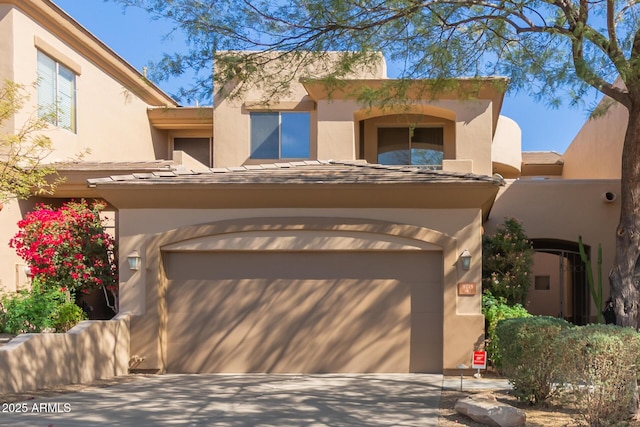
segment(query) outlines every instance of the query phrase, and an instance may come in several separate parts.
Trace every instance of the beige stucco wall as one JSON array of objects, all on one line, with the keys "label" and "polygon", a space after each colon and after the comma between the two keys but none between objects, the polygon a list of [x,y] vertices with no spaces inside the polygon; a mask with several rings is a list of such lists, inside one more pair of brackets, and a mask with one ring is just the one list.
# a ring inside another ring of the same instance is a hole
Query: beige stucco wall
[{"label": "beige stucco wall", "polygon": [[[138,210],[122,209],[120,213],[120,265],[126,265],[126,256],[135,250],[143,254],[143,268],[137,271],[121,269],[121,309],[136,314],[132,321],[132,352],[147,357],[142,368],[162,368],[160,345],[157,340],[162,316],[158,317],[157,286],[161,285],[156,278],[158,243],[168,235],[179,242],[180,228],[195,224],[216,224],[240,222],[248,224],[267,222],[272,218],[304,223],[306,217],[310,221],[321,218],[337,225],[333,229],[339,229],[341,223],[354,221],[361,223],[382,221],[419,227],[434,235],[443,236],[448,243],[443,246],[441,241],[429,242],[443,250],[444,264],[444,343],[443,358],[446,369],[452,369],[460,363],[468,363],[473,349],[482,344],[484,324],[480,309],[480,289],[475,296],[457,296],[457,283],[461,281],[480,283],[481,269],[480,253],[481,249],[481,212],[474,209],[447,210],[427,209],[298,209],[196,210]],[[312,238],[297,235],[288,240],[278,240],[278,248],[296,242],[310,241],[311,249],[318,249],[332,240]],[[457,258],[464,249],[468,249],[474,256],[471,269],[465,272],[458,267]],[[348,235],[333,241],[343,245],[350,240]],[[378,235],[372,240],[379,244],[385,240]],[[262,241],[252,236],[252,246]],[[197,248],[198,240],[186,244]],[[385,244],[393,245],[395,240],[391,237]]]},{"label": "beige stucco wall", "polygon": [[[446,156],[451,159],[470,160],[473,169],[466,172],[488,175],[492,175],[492,142],[493,138],[491,102],[487,100],[475,100],[459,101],[447,100],[426,102],[422,105],[415,105],[408,112],[400,113],[393,111],[380,112],[366,109],[352,100],[322,100],[317,103],[316,110],[311,112],[311,159],[330,160],[354,160],[357,155],[358,120],[365,119],[365,151],[368,162],[375,163],[377,159],[376,136],[376,126],[388,126],[390,123],[412,125],[416,123],[415,114],[425,114],[424,121],[434,124],[442,124],[445,128]],[[214,163],[216,167],[228,167],[244,164],[267,163],[271,160],[250,160],[250,111],[223,101],[215,110],[215,121],[218,125],[214,130]],[[303,102],[307,99],[303,95],[298,101]],[[405,115],[407,120],[400,121]],[[393,116],[386,120],[387,115]]]},{"label": "beige stucco wall", "polygon": [[[613,261],[615,244],[615,232],[619,218],[619,198],[610,204],[603,199],[604,192],[619,194],[619,180],[511,180],[501,189],[490,215],[489,221],[485,225],[486,234],[494,234],[497,225],[501,224],[506,217],[514,217],[522,222],[527,236],[532,239],[557,239],[577,243],[579,235],[583,237],[584,244],[592,247],[592,257],[596,252],[599,243],[603,245],[603,277],[605,300],[609,293],[607,275]],[[590,311],[594,313],[595,307]]]},{"label": "beige stucco wall", "polygon": [[607,113],[599,117],[587,120],[563,155],[564,164],[563,171],[563,178],[568,179],[620,179],[621,168],[622,150],[628,117],[627,109],[616,103],[611,105]]},{"label": "beige stucco wall", "polygon": [[83,321],[64,334],[21,334],[0,349],[0,372],[3,372],[3,378],[0,382],[0,393],[21,393],[26,391],[77,383],[86,383],[97,380],[128,374],[130,353],[129,316],[120,313],[115,319],[107,321]]},{"label": "beige stucco wall", "polygon": [[507,178],[519,176],[522,162],[521,131],[517,123],[508,117],[500,115],[491,148],[491,156],[495,171]]},{"label": "beige stucco wall", "polygon": [[[254,87],[244,92],[241,99],[229,99],[224,96],[216,96],[214,115],[214,167],[232,167],[246,164],[269,163],[268,159],[250,160],[250,112],[269,111],[309,111],[311,124],[310,159],[323,159],[350,160],[355,159],[353,112],[358,108],[353,101],[330,102],[322,101],[316,104],[308,95],[302,84],[298,83],[297,79],[322,77],[327,71],[308,68],[299,71],[286,91],[281,91],[266,102],[264,91]],[[351,79],[386,79],[386,63],[381,55],[379,62],[346,76]],[[291,74],[292,70],[282,70],[285,75]],[[219,93],[220,87],[215,87],[215,93]]]},{"label": "beige stucco wall", "polygon": [[357,134],[357,123],[354,119],[354,112],[360,109],[360,105],[356,102],[351,100],[338,100],[332,101],[322,100],[317,103],[317,137],[314,142],[317,146],[316,159],[330,160],[329,159],[353,160],[357,158],[357,151],[358,143],[356,138]]},{"label": "beige stucco wall", "polygon": [[0,3],[0,50],[3,54],[3,59],[0,63],[0,78],[5,79],[13,80],[14,74],[12,67],[14,54],[13,50],[13,16],[11,13],[11,7]]},{"label": "beige stucco wall", "polygon": [[[13,43],[13,16],[11,12],[11,8],[7,5],[0,4],[0,53],[2,53],[2,61],[0,61],[0,80],[7,79],[13,81],[15,77],[13,69],[13,58],[14,54]],[[14,128],[14,122],[12,117],[0,126],[0,132],[11,132]]]},{"label": "beige stucco wall", "polygon": [[[393,116],[394,123],[403,123],[408,126],[416,124],[415,115],[422,115],[427,122],[444,125],[448,148],[445,158],[462,160],[472,168],[463,171],[487,175],[492,175],[493,103],[490,99],[438,100],[412,101],[410,105],[395,108],[387,107],[383,109],[366,107],[343,94],[313,101],[301,83],[292,82],[289,92],[280,95],[268,104],[263,101],[264,93],[255,89],[249,90],[241,100],[217,97],[214,113],[214,167],[231,167],[245,164],[268,163],[279,159],[250,159],[250,112],[255,111],[309,111],[311,115],[311,126],[310,159],[331,160],[353,160],[363,155],[359,152],[359,120],[366,120],[366,139],[365,158],[374,164],[377,159],[377,152],[375,127],[389,125],[384,116]],[[508,140],[509,148],[516,144],[518,150],[520,140],[513,127],[503,133],[502,140]],[[386,78],[379,71],[373,70],[354,75],[355,79],[375,79]],[[406,121],[398,120],[407,115]]]},{"label": "beige stucco wall", "polygon": [[[53,141],[54,152],[46,158],[44,162],[67,161],[83,153],[83,160],[103,162],[136,161],[147,161],[169,158],[169,139],[166,131],[159,131],[152,128],[147,117],[147,104],[135,93],[97,66],[94,59],[82,55],[17,8],[6,4],[0,4],[0,78],[9,78],[29,88],[30,100],[5,130],[11,133],[20,128],[37,112],[37,93],[34,85],[37,79],[37,45],[47,54],[63,63],[68,62],[80,73],[77,77],[77,133],[52,126],[42,132]],[[15,290],[16,277],[15,266],[22,262],[8,246],[9,239],[17,232],[16,224],[34,203],[28,202],[13,202],[6,203],[0,214],[0,290]]]},{"label": "beige stucco wall", "polygon": [[[535,253],[533,259],[534,263],[532,268],[533,273],[526,306],[530,312],[539,315],[558,317],[561,311],[560,296],[560,280],[559,255],[544,253]],[[566,271],[564,279],[565,286],[564,291],[564,316],[568,317],[572,316],[569,280],[568,271]],[[548,290],[535,290],[534,278],[536,275],[541,276],[549,276],[550,286]]]},{"label": "beige stucco wall", "polygon": [[473,160],[473,173],[484,175],[492,176],[492,169],[491,146],[493,136],[492,113],[492,102],[487,100],[451,101],[446,103],[453,103],[457,106],[451,109],[456,112],[456,158],[461,160],[468,159]]},{"label": "beige stucco wall", "polygon": [[[53,127],[45,132],[54,142],[55,153],[47,160],[54,161],[65,161],[88,149],[91,152],[85,155],[84,160],[109,161],[141,161],[167,157],[167,141],[151,129],[146,114],[147,105],[137,95],[100,69],[88,58],[81,55],[19,10],[13,8],[0,24],[0,29],[8,37],[2,37],[0,54],[4,59],[8,52],[12,62],[12,72],[17,82],[26,85],[33,85],[37,80],[37,43],[45,53],[63,63],[72,61],[79,68],[80,74],[76,77],[77,133]],[[24,110],[16,119],[16,123],[24,123],[37,109],[37,93],[34,87],[31,91],[31,98]],[[7,46],[7,40],[12,40],[12,44]]]},{"label": "beige stucco wall", "polygon": [[22,271],[16,271],[16,266],[24,265],[24,261],[16,255],[15,250],[9,247],[9,241],[18,231],[17,224],[22,218],[27,211],[32,209],[34,205],[34,201],[19,201],[12,200],[5,203],[0,213],[0,292],[5,291],[16,291],[16,285],[24,279]]}]

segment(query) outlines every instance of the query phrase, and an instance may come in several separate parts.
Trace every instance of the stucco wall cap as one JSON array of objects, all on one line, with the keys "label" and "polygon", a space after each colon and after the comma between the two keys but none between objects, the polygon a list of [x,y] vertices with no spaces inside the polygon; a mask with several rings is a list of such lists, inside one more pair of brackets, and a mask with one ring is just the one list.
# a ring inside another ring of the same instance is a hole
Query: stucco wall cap
[{"label": "stucco wall cap", "polygon": [[562,155],[554,151],[531,151],[529,152],[522,152],[522,163],[529,165],[562,165],[564,162],[562,158]]}]

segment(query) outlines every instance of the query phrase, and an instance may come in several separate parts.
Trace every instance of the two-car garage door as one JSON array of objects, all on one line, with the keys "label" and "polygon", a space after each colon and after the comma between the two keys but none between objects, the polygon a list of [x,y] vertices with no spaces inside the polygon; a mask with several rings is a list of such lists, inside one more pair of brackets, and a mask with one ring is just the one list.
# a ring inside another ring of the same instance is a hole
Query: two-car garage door
[{"label": "two-car garage door", "polygon": [[168,330],[167,343],[167,367],[169,372],[298,372],[311,373],[334,372],[442,372],[442,253],[435,251],[364,252],[344,251],[237,251],[233,252],[175,252],[166,254]]}]

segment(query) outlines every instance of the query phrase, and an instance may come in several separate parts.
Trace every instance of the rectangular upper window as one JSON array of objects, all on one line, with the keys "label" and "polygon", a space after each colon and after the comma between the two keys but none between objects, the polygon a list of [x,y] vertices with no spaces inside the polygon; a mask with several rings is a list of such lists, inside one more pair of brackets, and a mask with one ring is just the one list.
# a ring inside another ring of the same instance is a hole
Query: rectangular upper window
[{"label": "rectangular upper window", "polygon": [[251,159],[307,159],[310,155],[310,114],[306,112],[251,112],[250,116],[251,128]]},{"label": "rectangular upper window", "polygon": [[40,51],[38,51],[37,59],[38,65],[38,113],[39,117],[54,125],[71,131],[76,133],[76,74],[68,68]]}]

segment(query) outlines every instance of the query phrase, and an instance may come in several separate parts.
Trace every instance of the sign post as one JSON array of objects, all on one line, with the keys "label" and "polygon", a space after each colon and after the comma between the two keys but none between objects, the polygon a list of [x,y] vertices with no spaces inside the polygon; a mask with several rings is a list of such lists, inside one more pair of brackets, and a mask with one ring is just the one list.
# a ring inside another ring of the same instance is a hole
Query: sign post
[{"label": "sign post", "polygon": [[477,374],[473,375],[480,379],[480,369],[486,369],[487,365],[487,355],[486,351],[474,351],[473,353],[472,366],[473,369],[478,369],[478,370]]}]

